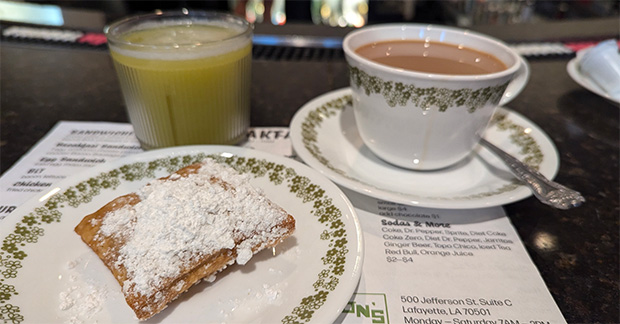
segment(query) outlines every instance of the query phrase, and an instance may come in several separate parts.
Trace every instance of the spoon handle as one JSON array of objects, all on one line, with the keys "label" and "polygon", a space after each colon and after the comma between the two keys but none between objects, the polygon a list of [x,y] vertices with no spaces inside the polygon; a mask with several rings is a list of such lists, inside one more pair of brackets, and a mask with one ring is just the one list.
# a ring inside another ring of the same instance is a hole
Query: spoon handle
[{"label": "spoon handle", "polygon": [[482,137],[479,143],[483,145],[504,161],[515,177],[528,186],[532,191],[535,197],[544,203],[556,208],[563,209],[567,209],[581,205],[585,200],[580,193],[548,179],[538,171],[530,167],[486,140]]}]

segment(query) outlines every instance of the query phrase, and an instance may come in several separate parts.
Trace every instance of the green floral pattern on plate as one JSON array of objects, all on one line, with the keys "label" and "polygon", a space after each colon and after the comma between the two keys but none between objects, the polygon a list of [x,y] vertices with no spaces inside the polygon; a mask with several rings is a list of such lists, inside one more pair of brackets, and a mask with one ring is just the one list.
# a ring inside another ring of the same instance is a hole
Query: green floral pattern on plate
[{"label": "green floral pattern on plate", "polygon": [[[328,101],[313,109],[307,114],[303,120],[301,128],[302,141],[304,146],[313,157],[328,169],[348,179],[365,185],[371,187],[396,194],[402,195],[402,193],[383,189],[350,176],[346,172],[335,167],[322,153],[318,141],[318,137],[319,129],[323,121],[340,115],[346,107],[351,105],[352,95],[344,95]],[[509,140],[520,148],[520,154],[524,155],[521,161],[538,170],[544,158],[544,155],[535,139],[525,131],[525,127],[516,124],[504,114],[496,113],[491,122],[499,131],[505,131],[509,132]],[[466,196],[442,197],[433,196],[423,198],[438,200],[471,200],[494,196],[515,190],[522,186],[515,178],[509,183],[493,190]]]},{"label": "green floral pattern on plate", "polygon": [[366,95],[377,94],[382,95],[390,107],[400,106],[404,106],[411,102],[416,106],[424,110],[428,110],[432,107],[437,107],[442,112],[447,111],[451,107],[466,107],[471,114],[488,103],[495,105],[499,102],[509,82],[497,85],[474,90],[467,88],[455,90],[444,88],[435,88],[437,87],[425,88],[417,87],[412,84],[405,84],[401,82],[386,81],[376,76],[373,76],[358,68],[349,66],[351,84],[358,88],[362,88]]},{"label": "green floral pattern on plate", "polygon": [[163,158],[147,162],[140,162],[124,165],[116,169],[102,173],[54,195],[41,207],[36,208],[21,219],[15,227],[14,231],[4,238],[0,247],[0,320],[6,323],[22,323],[25,319],[20,310],[19,306],[9,303],[12,297],[18,294],[15,286],[7,283],[18,277],[22,262],[28,256],[24,248],[29,245],[37,243],[39,238],[45,235],[45,226],[62,220],[64,209],[74,208],[91,201],[104,190],[114,190],[124,181],[153,180],[157,171],[165,171],[171,173],[190,164],[209,158],[228,165],[240,172],[250,174],[256,178],[264,177],[276,185],[285,185],[289,191],[304,204],[311,204],[313,217],[325,227],[318,239],[327,242],[328,248],[321,258],[324,267],[317,275],[316,279],[312,284],[313,293],[307,296],[282,319],[281,323],[305,323],[311,320],[314,313],[324,305],[329,294],[337,288],[348,261],[350,239],[342,219],[342,211],[334,205],[332,200],[321,187],[313,183],[309,178],[298,175],[293,168],[265,160],[238,156],[223,156],[216,154],[206,155],[200,154]]}]

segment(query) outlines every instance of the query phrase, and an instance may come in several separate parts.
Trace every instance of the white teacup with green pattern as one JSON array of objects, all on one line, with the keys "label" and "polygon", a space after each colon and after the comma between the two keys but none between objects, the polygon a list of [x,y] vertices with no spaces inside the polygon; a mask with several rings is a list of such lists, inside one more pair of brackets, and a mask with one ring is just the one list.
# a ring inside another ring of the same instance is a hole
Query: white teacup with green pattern
[{"label": "white teacup with green pattern", "polygon": [[[486,128],[496,107],[509,101],[524,88],[529,76],[529,68],[523,59],[502,42],[488,36],[451,27],[415,24],[388,24],[369,26],[349,33],[344,39],[343,46],[350,69],[350,81],[353,94],[353,109],[359,133],[365,144],[375,155],[392,164],[405,168],[417,170],[432,170],[448,167],[462,160],[472,152]],[[416,72],[377,63],[354,52],[360,47],[372,43],[391,40],[413,40],[438,42],[464,46],[481,52],[490,53],[506,65],[506,69],[494,73],[470,75],[453,75]]]}]

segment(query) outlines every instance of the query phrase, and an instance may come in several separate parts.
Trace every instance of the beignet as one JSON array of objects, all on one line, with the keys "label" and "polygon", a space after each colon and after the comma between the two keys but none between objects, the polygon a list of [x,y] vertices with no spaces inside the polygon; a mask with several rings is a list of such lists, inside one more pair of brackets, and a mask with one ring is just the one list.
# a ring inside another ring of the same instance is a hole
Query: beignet
[{"label": "beignet", "polygon": [[240,174],[230,167],[207,160],[185,167],[166,177],[154,180],[136,192],[116,198],[97,211],[84,217],[75,229],[82,239],[99,257],[110,270],[121,286],[127,303],[133,310],[139,320],[145,320],[160,312],[173,300],[193,285],[203,279],[213,281],[216,273],[234,263],[244,264],[258,251],[278,244],[293,233],[295,226],[294,218],[249,184],[250,175]]}]

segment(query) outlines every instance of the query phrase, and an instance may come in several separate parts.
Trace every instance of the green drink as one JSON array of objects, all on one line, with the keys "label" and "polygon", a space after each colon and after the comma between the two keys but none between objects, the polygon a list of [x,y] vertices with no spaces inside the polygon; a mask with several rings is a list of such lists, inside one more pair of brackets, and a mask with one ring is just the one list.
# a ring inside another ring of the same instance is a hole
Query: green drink
[{"label": "green drink", "polygon": [[170,14],[139,16],[112,25],[107,32],[111,52],[119,78],[131,122],[144,149],[181,145],[202,144],[236,144],[243,139],[249,126],[252,34],[251,26],[242,19],[224,14],[202,13],[198,14]]}]

